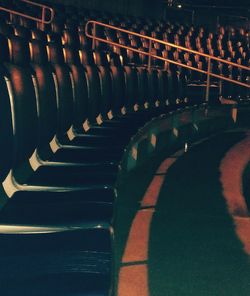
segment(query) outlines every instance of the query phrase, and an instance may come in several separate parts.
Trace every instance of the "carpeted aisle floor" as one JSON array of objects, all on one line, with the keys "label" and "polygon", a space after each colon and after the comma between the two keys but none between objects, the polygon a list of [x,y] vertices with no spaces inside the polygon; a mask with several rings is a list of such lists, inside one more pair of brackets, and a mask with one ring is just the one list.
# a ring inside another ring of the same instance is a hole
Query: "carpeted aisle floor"
[{"label": "carpeted aisle floor", "polygon": [[[121,195],[123,202],[123,216],[121,221],[117,213],[115,227],[124,230],[116,241],[117,253],[116,261],[117,269],[117,295],[122,296],[233,296],[241,295],[246,296],[250,295],[250,262],[247,249],[250,244],[250,221],[247,206],[249,202],[249,166],[246,162],[250,156],[249,134],[241,131],[233,131],[217,135],[191,147],[188,151],[173,155],[161,165],[161,169],[152,166],[149,171],[144,177],[132,176],[130,180],[130,188],[137,188],[134,200],[132,190],[126,189],[126,193]],[[231,178],[228,183],[226,177]],[[127,209],[125,203],[127,197]],[[237,197],[237,187],[239,192]]]}]

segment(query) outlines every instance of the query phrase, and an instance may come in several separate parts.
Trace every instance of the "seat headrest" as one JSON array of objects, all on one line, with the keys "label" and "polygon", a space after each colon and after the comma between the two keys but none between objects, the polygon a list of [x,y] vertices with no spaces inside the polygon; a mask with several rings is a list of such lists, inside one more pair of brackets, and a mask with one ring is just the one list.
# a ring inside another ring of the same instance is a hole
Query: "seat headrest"
[{"label": "seat headrest", "polygon": [[100,51],[96,50],[97,51],[93,52],[94,60],[96,65],[99,66],[107,66],[109,65],[107,56],[105,52],[104,51]]},{"label": "seat headrest", "polygon": [[49,63],[50,62],[54,64],[63,64],[64,62],[64,60],[63,51],[61,46],[54,42],[50,42],[49,44],[48,42],[47,49]]},{"label": "seat headrest", "polygon": [[31,35],[31,30],[28,29],[22,26],[20,26],[16,25],[14,28],[14,33],[15,35],[23,38],[27,40],[28,42],[31,38],[32,34]]},{"label": "seat headrest", "polygon": [[111,66],[115,66],[117,67],[121,66],[121,60],[119,55],[115,53],[111,53],[110,56],[110,64]]},{"label": "seat headrest", "polygon": [[66,45],[79,47],[80,42],[79,39],[78,32],[73,32],[69,30],[64,30],[63,33],[63,38],[62,36],[63,44]]},{"label": "seat headrest", "polygon": [[17,36],[13,36],[8,39],[9,40],[9,44],[10,60],[13,63],[19,65],[28,65],[30,62],[30,54],[29,49],[28,42],[22,38]]},{"label": "seat headrest", "polygon": [[55,33],[61,34],[64,28],[63,23],[63,22],[57,19],[58,20],[54,20],[51,24],[51,31]]},{"label": "seat headrest", "polygon": [[52,43],[53,42],[61,46],[62,46],[62,40],[63,42],[61,35],[56,33],[51,32],[47,34],[47,41]]},{"label": "seat headrest", "polygon": [[3,76],[7,76],[6,70],[0,66],[0,87],[1,91],[0,110],[0,131],[3,142],[3,145],[1,145],[0,168],[1,166],[0,175],[0,181],[2,182],[6,177],[8,173],[12,166],[13,160],[13,150],[14,138],[12,120],[12,115],[10,102],[7,85]]},{"label": "seat headrest", "polygon": [[93,52],[90,50],[85,49],[81,49],[79,52],[80,57],[80,61],[82,65],[94,65],[94,63]]},{"label": "seat headrest", "polygon": [[90,46],[91,44],[90,39],[87,38],[84,32],[79,32],[79,37],[80,47],[83,48],[89,48],[92,46]]},{"label": "seat headrest", "polygon": [[67,64],[79,65],[80,63],[80,59],[78,51],[76,48],[68,46],[66,46],[63,48],[64,60]]},{"label": "seat headrest", "polygon": [[30,45],[30,52],[31,62],[35,63],[36,64],[44,64],[48,63],[48,57],[46,49],[46,44],[39,40],[32,40],[29,45]]},{"label": "seat headrest", "polygon": [[37,29],[33,29],[35,30],[32,30],[32,39],[39,40],[41,40],[43,42],[47,42],[47,34],[43,31]]}]

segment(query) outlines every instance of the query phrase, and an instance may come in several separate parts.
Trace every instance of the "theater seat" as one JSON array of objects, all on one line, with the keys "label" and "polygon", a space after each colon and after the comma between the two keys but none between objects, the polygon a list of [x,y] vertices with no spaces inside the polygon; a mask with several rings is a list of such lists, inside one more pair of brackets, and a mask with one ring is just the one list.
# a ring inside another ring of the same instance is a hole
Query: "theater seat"
[{"label": "theater seat", "polygon": [[[1,148],[0,163],[0,177],[1,181],[0,198],[1,215],[0,220],[0,234],[1,250],[4,255],[1,259],[1,276],[4,283],[1,287],[1,293],[18,293],[26,291],[29,295],[34,288],[35,295],[38,288],[56,292],[59,283],[58,274],[69,282],[69,277],[76,279],[75,267],[77,262],[81,261],[81,270],[78,269],[78,279],[71,282],[82,288],[81,283],[83,278],[91,279],[92,270],[87,267],[90,261],[88,254],[92,256],[92,261],[100,272],[100,280],[106,278],[100,288],[106,288],[105,283],[109,282],[110,266],[110,245],[111,241],[109,221],[112,214],[112,205],[114,197],[112,188],[76,188],[64,187],[50,188],[46,186],[36,186],[20,185],[12,179],[13,183],[11,184],[9,177],[13,169],[12,164],[22,160],[26,153],[20,151],[24,146],[18,146],[15,130],[17,121],[13,120],[13,113],[18,116],[15,112],[20,101],[21,97],[18,95],[14,97],[14,92],[11,91],[12,78],[17,79],[22,89],[21,81],[18,76],[19,67],[6,62],[5,65],[13,76],[9,75],[5,68],[1,64],[0,73],[0,86],[1,90],[0,105],[0,132],[5,141]],[[40,278],[49,273],[51,282],[39,284]],[[29,137],[29,131],[35,126],[31,126],[27,131],[23,144]],[[3,42],[1,59],[8,60],[8,56],[3,55]],[[26,152],[32,147],[28,142]],[[89,290],[93,289],[93,286],[89,285]],[[32,279],[32,289],[29,283]],[[18,126],[17,134],[21,131]],[[66,284],[63,290],[67,289]],[[102,256],[105,252],[106,256]]]},{"label": "theater seat", "polygon": [[[32,182],[32,176],[36,172],[34,179],[36,182],[40,181],[43,185],[45,177],[49,184],[61,184],[67,180],[67,184],[89,184],[90,177],[83,177],[88,174],[92,175],[92,184],[94,179],[95,171],[97,171],[96,177],[100,182],[100,186],[108,185],[110,182],[114,182],[114,177],[117,169],[116,164],[111,161],[98,162],[98,156],[93,164],[88,163],[81,163],[78,165],[71,160],[69,165],[62,162],[69,160],[65,158],[59,163],[53,162],[46,162],[47,159],[40,158],[39,151],[43,157],[46,152],[45,146],[46,146],[45,140],[49,141],[50,138],[53,137],[53,130],[56,126],[56,114],[53,110],[56,112],[56,106],[53,108],[53,101],[50,101],[51,109],[47,110],[51,115],[47,114],[37,118],[37,107],[38,89],[33,87],[39,84],[36,79],[36,74],[28,64],[20,66],[18,57],[20,57],[16,52],[14,60],[16,64],[8,63],[4,64],[10,74],[11,84],[10,94],[14,100],[12,103],[15,109],[14,118],[16,126],[15,137],[16,149],[13,173],[16,179],[22,183]],[[22,44],[22,61],[28,62],[28,52],[25,51],[25,44],[19,37],[13,37],[10,41],[12,45],[12,54],[16,47],[21,55],[21,50],[19,46]],[[85,159],[84,153],[87,151],[81,148],[83,146],[74,146],[68,149],[74,152],[79,148],[78,153],[80,160]],[[49,129],[45,131],[42,128],[40,118],[49,118]],[[45,173],[44,165],[50,170],[50,174]],[[43,172],[42,179],[38,177],[39,171]],[[63,169],[65,173],[64,178],[60,177]],[[53,88],[49,88],[46,93],[53,92]],[[46,83],[48,88],[53,84]],[[104,181],[108,179],[109,181],[107,185]],[[75,178],[77,173],[79,173],[79,177]],[[38,110],[43,112],[43,107]],[[100,176],[103,171],[103,178]],[[72,158],[77,158],[74,154]],[[51,172],[54,167],[54,173]],[[49,152],[53,153],[53,149]],[[108,167],[111,170],[108,172]],[[80,152],[82,149],[82,155]]]}]

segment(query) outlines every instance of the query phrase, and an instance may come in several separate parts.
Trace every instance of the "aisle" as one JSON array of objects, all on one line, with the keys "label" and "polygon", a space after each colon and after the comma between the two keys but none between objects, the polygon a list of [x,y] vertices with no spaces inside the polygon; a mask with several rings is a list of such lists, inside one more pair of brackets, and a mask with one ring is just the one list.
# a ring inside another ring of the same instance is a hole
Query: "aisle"
[{"label": "aisle", "polygon": [[[134,215],[121,256],[122,264],[119,274],[118,296],[125,296],[185,296],[221,296],[250,295],[250,262],[247,254],[250,232],[247,205],[250,201],[241,196],[237,192],[246,194],[249,190],[248,179],[249,165],[246,166],[250,158],[250,137],[247,133],[234,131],[221,134],[204,141],[190,148],[186,153],[182,151],[164,161],[158,171],[147,186],[139,207]],[[233,182],[226,182],[230,177]],[[243,187],[241,191],[239,179]]]}]

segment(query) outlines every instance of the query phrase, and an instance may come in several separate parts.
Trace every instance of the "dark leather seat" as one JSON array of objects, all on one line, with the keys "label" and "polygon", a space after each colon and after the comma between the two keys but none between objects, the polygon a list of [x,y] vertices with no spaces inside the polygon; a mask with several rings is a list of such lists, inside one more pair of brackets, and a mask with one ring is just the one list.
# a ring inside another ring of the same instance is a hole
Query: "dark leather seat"
[{"label": "dark leather seat", "polygon": [[[96,175],[101,185],[100,186],[108,185],[114,181],[117,168],[112,161],[106,161],[98,162],[98,154],[95,162],[91,164],[89,160],[84,164],[82,160],[88,157],[83,156],[88,150],[80,146],[66,145],[65,152],[66,157],[59,155],[59,164],[53,144],[49,145],[49,141],[56,136],[57,120],[57,111],[53,96],[48,94],[53,94],[53,77],[50,82],[48,74],[46,77],[47,80],[43,80],[42,70],[46,71],[46,65],[34,67],[35,71],[29,66],[28,61],[29,58],[24,41],[17,37],[11,38],[12,49],[11,56],[15,64],[5,64],[11,77],[13,91],[15,112],[16,130],[16,151],[14,173],[19,182],[26,183],[29,179],[32,183],[32,176],[35,174],[34,181],[44,183],[44,177],[49,184],[61,184],[66,182],[69,184],[93,184]],[[39,91],[43,96],[44,102],[39,101]],[[46,109],[43,104],[47,104],[51,107]],[[42,82],[47,88],[41,89]],[[37,105],[39,109],[39,117],[37,117]],[[62,169],[66,173],[62,179]],[[48,175],[46,172],[45,166],[50,172]],[[40,74],[37,81],[36,73]],[[80,162],[80,164],[74,163],[74,160]],[[37,176],[42,173],[42,179]],[[62,162],[71,162],[68,165]],[[89,177],[84,177],[84,174],[89,175]],[[47,94],[47,100],[45,100],[45,94]],[[79,172],[79,178],[75,177]],[[19,54],[14,50],[18,50]],[[47,64],[47,70],[49,69]]]},{"label": "dark leather seat", "polygon": [[[32,116],[32,110],[35,104],[34,99],[34,90],[30,75],[33,71],[27,66],[10,64],[6,50],[7,40],[1,36],[1,59],[6,64],[0,66],[0,87],[1,91],[0,104],[0,132],[5,141],[1,148],[0,165],[0,177],[1,181],[0,200],[1,213],[0,217],[1,267],[1,276],[4,283],[0,289],[1,293],[13,295],[17,293],[37,294],[37,289],[44,289],[45,294],[57,292],[56,286],[60,283],[56,274],[60,273],[60,277],[76,277],[74,270],[77,262],[81,261],[82,270],[78,270],[78,279],[73,281],[79,288],[79,291],[83,289],[81,282],[92,272],[87,266],[89,260],[87,255],[91,254],[93,263],[99,267],[102,275],[99,279],[105,278],[105,283],[99,287],[108,289],[107,284],[109,280],[110,263],[109,252],[111,245],[109,223],[112,213],[112,205],[114,197],[113,189],[106,187],[101,188],[95,187],[58,187],[22,185],[14,181],[13,175],[17,166],[25,160],[32,153],[33,147],[36,143],[37,125],[36,116]],[[50,272],[50,283],[46,283],[43,287],[39,286],[39,279]],[[104,251],[107,257],[101,257]],[[19,279],[13,281],[13,271],[14,277]],[[23,110],[21,105],[28,108]],[[32,101],[27,94],[33,97]],[[25,111],[23,115],[18,112]],[[32,279],[32,287],[29,286]],[[106,262],[104,267],[102,262]],[[68,278],[67,283],[71,282]]]},{"label": "dark leather seat", "polygon": [[[10,41],[13,48],[19,48],[20,55],[15,55],[15,64],[9,62],[6,54],[5,59],[4,68],[1,68],[0,84],[2,93],[0,102],[1,104],[0,112],[4,120],[0,126],[2,135],[5,137],[4,154],[0,159],[2,184],[1,189],[1,210],[0,241],[2,238],[2,231],[1,226],[6,224],[5,231],[9,224],[29,225],[32,224],[39,225],[39,223],[50,224],[56,223],[54,218],[58,216],[57,224],[64,217],[70,223],[77,220],[83,223],[79,230],[79,235],[84,236],[87,229],[86,237],[93,235],[93,246],[97,246],[96,237],[99,237],[99,231],[105,232],[105,236],[109,237],[109,225],[103,223],[110,220],[112,213],[112,205],[114,198],[114,191],[112,186],[107,185],[95,184],[83,185],[83,180],[80,181],[78,186],[72,186],[66,185],[66,178],[64,180],[64,185],[50,185],[42,180],[35,182],[28,182],[27,177],[27,169],[26,165],[35,148],[38,144],[38,126],[39,122],[36,112],[36,99],[35,94],[36,90],[33,84],[35,80],[35,73],[28,64],[24,65],[23,62],[27,62],[28,55],[24,55],[25,47],[18,37],[13,37]],[[50,179],[55,181],[55,176],[51,173],[54,167],[50,167]],[[70,178],[66,171],[64,171],[66,177]],[[2,38],[2,43],[4,46],[4,38]],[[22,55],[22,61],[18,60]],[[22,45],[21,49],[17,45]],[[3,69],[7,68],[7,72]]]}]

